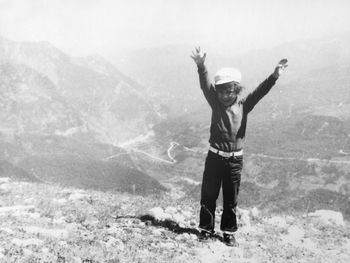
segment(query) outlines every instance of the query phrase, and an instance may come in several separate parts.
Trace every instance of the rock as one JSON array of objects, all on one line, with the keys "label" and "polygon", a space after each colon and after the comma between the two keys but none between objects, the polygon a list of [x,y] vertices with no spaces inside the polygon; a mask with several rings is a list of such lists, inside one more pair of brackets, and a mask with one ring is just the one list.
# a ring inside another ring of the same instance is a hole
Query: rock
[{"label": "rock", "polygon": [[48,229],[32,226],[27,226],[29,227],[24,227],[23,230],[28,233],[35,234],[39,234],[46,237],[51,237],[59,239],[59,238],[64,239],[68,238],[69,232],[68,234],[68,230],[64,229]]},{"label": "rock", "polygon": [[191,219],[193,216],[191,212],[186,210],[185,210],[180,213],[187,219]]},{"label": "rock", "polygon": [[343,216],[341,212],[338,212],[330,210],[318,210],[313,213],[309,213],[308,216],[313,217],[320,222],[324,224],[331,224],[341,226],[345,226],[345,224]]},{"label": "rock", "polygon": [[167,207],[164,212],[170,214],[176,214],[177,213],[177,209],[174,207]]},{"label": "rock", "polygon": [[43,244],[45,242],[42,240],[34,238],[26,239],[21,239],[15,238],[13,239],[12,239],[11,243],[16,244],[14,245],[20,246],[27,247],[25,246],[35,245],[39,246]]},{"label": "rock", "polygon": [[185,222],[185,217],[181,214],[173,214],[172,217],[175,222],[179,224],[184,224]]},{"label": "rock", "polygon": [[0,192],[3,193],[9,193],[11,189],[11,185],[7,183],[2,183],[4,184],[0,184]]},{"label": "rock", "polygon": [[251,208],[250,214],[253,219],[257,219],[259,217],[260,213],[260,212],[255,206],[252,210]]},{"label": "rock", "polygon": [[10,178],[8,177],[0,177],[0,184],[7,183],[11,182],[10,181]]},{"label": "rock", "polygon": [[29,210],[34,209],[36,208],[32,205],[26,206],[20,205],[16,205],[18,206],[12,206],[0,207],[0,214],[5,213],[12,213],[18,211]]},{"label": "rock", "polygon": [[280,228],[284,228],[288,227],[288,225],[286,219],[283,217],[278,216],[274,216],[272,217],[268,219],[267,218],[267,223],[268,223],[275,226]]},{"label": "rock", "polygon": [[65,224],[66,223],[66,219],[63,215],[62,217],[56,218],[54,218],[52,222],[55,224]]},{"label": "rock", "polygon": [[48,249],[50,248],[44,247],[41,249],[42,253],[47,254],[48,254],[50,250]]},{"label": "rock", "polygon": [[302,243],[305,233],[304,229],[301,228],[297,226],[290,226],[288,229],[288,234],[284,236],[281,237],[283,241],[297,247],[303,245],[303,243]]},{"label": "rock", "polygon": [[69,200],[72,201],[81,201],[85,199],[87,199],[87,195],[81,192],[74,192],[76,193],[72,193],[69,197]]},{"label": "rock", "polygon": [[162,235],[163,231],[162,229],[154,229],[152,232],[152,233],[154,236],[158,236]]},{"label": "rock", "polygon": [[16,212],[15,210],[12,214],[13,217],[21,217],[25,218],[23,217],[28,217],[29,213],[27,211],[17,210]]},{"label": "rock", "polygon": [[186,239],[186,238],[185,234],[182,234],[175,237],[176,242],[177,241],[181,241]]},{"label": "rock", "polygon": [[287,224],[293,224],[295,222],[295,218],[292,216],[286,216],[286,219],[285,217]]},{"label": "rock", "polygon": [[167,213],[163,213],[162,217],[159,218],[159,220],[172,220],[173,218],[173,216],[172,215]]},{"label": "rock", "polygon": [[148,212],[148,214],[156,219],[161,215],[165,214],[164,213],[163,209],[160,207],[153,207],[155,208],[151,208]]},{"label": "rock", "polygon": [[317,249],[317,244],[313,242],[310,238],[305,238],[303,241],[303,248],[305,248],[313,252],[314,253],[318,254],[319,252],[318,247]]},{"label": "rock", "polygon": [[169,243],[160,243],[159,247],[160,246],[162,248],[167,249],[171,249],[175,247],[174,243],[173,243],[167,242]]},{"label": "rock", "polygon": [[237,213],[239,221],[239,223],[243,226],[251,227],[250,226],[250,222],[249,211],[244,209],[241,209],[237,207]]},{"label": "rock", "polygon": [[110,236],[111,237],[109,237],[107,242],[105,242],[106,247],[109,248],[116,249],[120,251],[124,251],[125,247],[122,241],[121,240]]},{"label": "rock", "polygon": [[[67,199],[63,198],[59,198],[61,199],[53,199],[53,203],[54,202],[58,204],[62,205],[66,203],[67,203]],[[75,198],[74,196],[73,198]]]},{"label": "rock", "polygon": [[138,227],[142,229],[145,228],[146,224],[146,222],[142,222],[142,220],[138,225]]},{"label": "rock", "polygon": [[132,220],[132,222],[134,225],[138,225],[142,224],[142,221],[139,219],[136,219]]},{"label": "rock", "polygon": [[162,208],[160,207],[156,207],[154,208],[153,208],[148,211],[148,215],[149,215],[155,218],[157,220],[161,220],[159,221],[166,220],[172,220],[172,215],[164,212]]},{"label": "rock", "polygon": [[58,243],[59,245],[64,247],[67,246],[67,242],[62,240],[63,241],[59,241]]},{"label": "rock", "polygon": [[197,236],[194,234],[188,234],[188,239],[191,240],[197,240]]},{"label": "rock", "polygon": [[79,257],[75,257],[73,258],[74,262],[75,263],[82,263],[83,262],[81,258]]},{"label": "rock", "polygon": [[15,232],[11,229],[9,228],[4,227],[6,228],[0,228],[0,232],[4,232],[11,235],[12,234]]},{"label": "rock", "polygon": [[39,219],[41,217],[40,213],[35,212],[33,213],[29,213],[27,214],[30,218],[35,219]]},{"label": "rock", "polygon": [[[85,221],[84,224],[84,226],[96,226],[99,222],[100,221],[96,218],[92,216],[88,216]],[[132,226],[132,223],[131,224]]]}]

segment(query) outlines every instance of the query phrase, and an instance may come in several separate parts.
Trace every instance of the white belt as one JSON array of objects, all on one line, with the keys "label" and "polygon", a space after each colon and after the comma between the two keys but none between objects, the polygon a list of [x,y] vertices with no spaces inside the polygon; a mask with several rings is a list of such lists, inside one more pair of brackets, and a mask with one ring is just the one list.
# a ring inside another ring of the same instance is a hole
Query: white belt
[{"label": "white belt", "polygon": [[209,148],[210,151],[223,157],[230,158],[228,157],[237,156],[242,156],[243,154],[243,149],[242,149],[238,151],[230,152],[226,152],[218,150],[215,148],[211,146]]}]

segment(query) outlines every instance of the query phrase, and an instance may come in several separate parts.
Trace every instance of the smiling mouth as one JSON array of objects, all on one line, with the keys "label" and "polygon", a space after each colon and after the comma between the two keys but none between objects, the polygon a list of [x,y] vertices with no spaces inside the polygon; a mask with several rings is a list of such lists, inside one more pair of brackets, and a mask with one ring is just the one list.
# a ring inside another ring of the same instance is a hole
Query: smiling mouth
[{"label": "smiling mouth", "polygon": [[233,104],[235,102],[236,98],[231,98],[229,99],[221,99],[221,103],[226,106]]}]

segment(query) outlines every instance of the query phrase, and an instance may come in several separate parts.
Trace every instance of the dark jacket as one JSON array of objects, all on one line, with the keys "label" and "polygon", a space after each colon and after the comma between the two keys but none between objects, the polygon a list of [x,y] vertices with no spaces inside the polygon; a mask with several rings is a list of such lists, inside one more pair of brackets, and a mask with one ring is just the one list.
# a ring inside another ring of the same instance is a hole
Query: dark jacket
[{"label": "dark jacket", "polygon": [[210,140],[209,138],[210,145],[222,151],[229,152],[242,149],[244,145],[245,134],[248,114],[263,96],[265,96],[276,82],[276,78],[272,74],[265,80],[252,92],[244,98],[238,98],[234,104],[228,107],[224,106],[218,99],[214,86],[210,83],[207,70],[205,66],[198,68],[200,82],[200,86],[208,103],[212,109],[212,114],[210,132]]}]

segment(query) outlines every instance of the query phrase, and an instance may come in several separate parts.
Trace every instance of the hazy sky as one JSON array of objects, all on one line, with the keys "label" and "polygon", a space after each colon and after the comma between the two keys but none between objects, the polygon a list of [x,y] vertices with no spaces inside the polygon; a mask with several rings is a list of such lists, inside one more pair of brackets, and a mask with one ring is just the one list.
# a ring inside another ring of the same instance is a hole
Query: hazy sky
[{"label": "hazy sky", "polygon": [[91,53],[107,54],[111,52],[134,48],[158,46],[166,44],[214,45],[221,46],[234,43],[242,48],[258,48],[276,45],[283,42],[301,38],[312,37],[344,32],[350,32],[350,21],[349,17],[350,0],[207,0],[74,0],[0,0],[0,36],[19,41],[48,41],[72,55],[85,55]]}]

